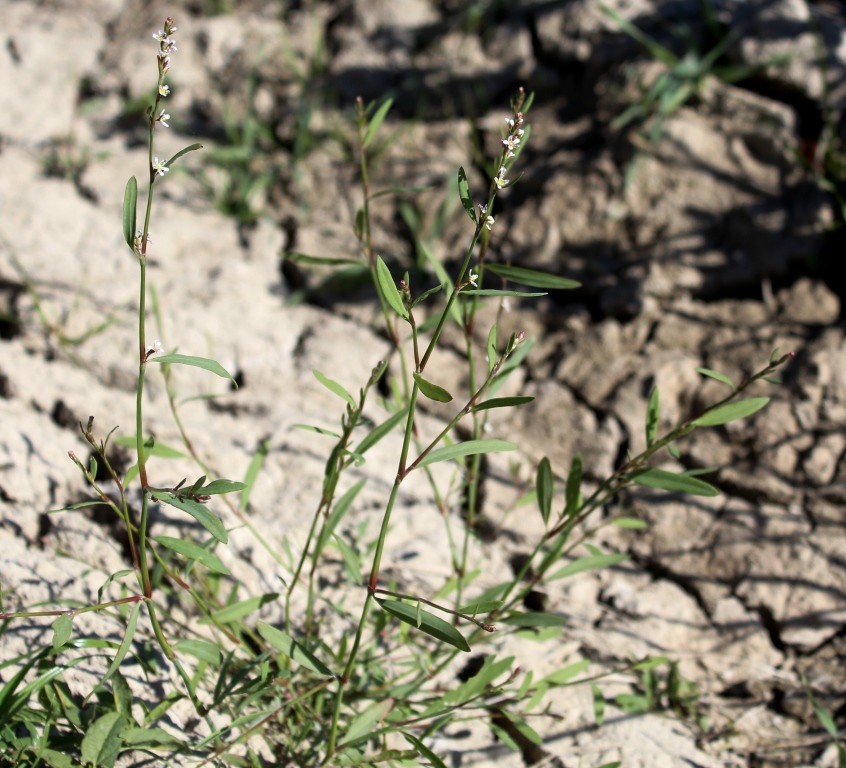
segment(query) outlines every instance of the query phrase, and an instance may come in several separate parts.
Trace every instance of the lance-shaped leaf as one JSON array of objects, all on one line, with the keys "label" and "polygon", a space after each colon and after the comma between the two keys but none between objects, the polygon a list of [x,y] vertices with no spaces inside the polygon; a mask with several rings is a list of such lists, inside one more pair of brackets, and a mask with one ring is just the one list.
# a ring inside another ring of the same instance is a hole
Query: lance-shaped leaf
[{"label": "lance-shaped leaf", "polygon": [[517,445],[511,442],[500,440],[471,440],[434,450],[428,454],[418,463],[416,467],[422,467],[439,462],[476,454],[517,450]]},{"label": "lance-shaped leaf", "polygon": [[402,296],[397,288],[389,269],[381,257],[377,255],[376,268],[377,278],[382,294],[387,302],[398,315],[404,319],[408,319],[408,311],[404,304]]},{"label": "lance-shaped leaf", "polygon": [[544,457],[538,465],[536,479],[537,499],[541,514],[545,525],[547,525],[550,517],[553,493],[554,493],[554,483],[551,465],[547,457]]},{"label": "lance-shaped leaf", "polygon": [[166,364],[176,364],[197,367],[211,372],[220,377],[230,379],[237,388],[237,382],[217,361],[205,358],[190,356],[175,353],[164,355],[148,357],[147,363],[152,362]]},{"label": "lance-shaped leaf", "polygon": [[142,603],[139,601],[134,603],[128,619],[126,630],[122,641],[115,656],[97,687],[104,684],[120,666],[123,660],[129,651],[136,630],[139,611]]},{"label": "lance-shaped leaf", "polygon": [[370,121],[366,132],[362,142],[362,149],[366,149],[375,137],[378,130],[388,113],[393,103],[393,99],[389,98],[381,105]]},{"label": "lance-shaped leaf", "polygon": [[418,386],[419,390],[428,398],[438,402],[446,403],[452,401],[452,395],[445,389],[423,378],[419,373],[415,372],[413,377]]},{"label": "lance-shaped leaf", "polygon": [[214,645],[205,641],[194,639],[186,639],[178,642],[174,647],[175,649],[192,655],[199,659],[215,666],[221,665],[221,654],[219,649]]},{"label": "lance-shaped leaf", "polygon": [[[252,597],[225,607],[213,612],[214,619],[221,623],[231,623],[237,621],[262,607],[262,606],[275,600],[279,597],[278,593],[268,593],[266,594]],[[198,620],[198,623],[203,624],[213,623],[209,617],[204,617]]]},{"label": "lance-shaped leaf", "polygon": [[474,207],[469,188],[469,183],[464,168],[460,167],[458,171],[458,190],[461,201],[464,208],[471,220],[476,221],[476,216]]},{"label": "lance-shaped leaf", "polygon": [[401,602],[389,600],[376,599],[384,610],[404,622],[416,627],[418,626],[418,611],[419,613],[419,629],[424,632],[465,652],[469,652],[470,648],[465,639],[451,624],[429,612]]},{"label": "lance-shaped leaf", "polygon": [[725,405],[707,413],[692,422],[694,426],[716,426],[747,417],[762,409],[769,401],[770,397],[755,397]]},{"label": "lance-shaped leaf", "polygon": [[229,571],[217,556],[201,547],[191,542],[181,539],[165,536],[152,537],[157,543],[166,548],[178,553],[191,560],[196,560],[215,572],[224,575],[229,575]]},{"label": "lance-shaped leaf", "polygon": [[582,460],[580,454],[576,454],[572,460],[566,483],[565,494],[566,503],[564,515],[568,517],[575,514],[578,510],[581,504],[581,493],[580,491],[582,479]]},{"label": "lance-shaped leaf", "polygon": [[353,259],[315,256],[294,252],[287,252],[282,255],[283,259],[292,262],[313,265],[331,266],[350,265],[358,265],[361,263]]},{"label": "lance-shaped leaf", "polygon": [[709,497],[719,496],[719,492],[714,486],[696,478],[659,469],[648,469],[636,472],[629,476],[635,484],[668,491],[687,493],[694,495]]},{"label": "lance-shaped leaf", "polygon": [[511,396],[513,397],[493,398],[477,405],[470,410],[473,412],[505,407],[510,407],[519,406],[531,402],[535,399],[534,396]]},{"label": "lance-shaped leaf", "polygon": [[179,151],[166,162],[165,165],[170,166],[178,159],[189,152],[201,149],[204,145],[196,143],[186,147]]},{"label": "lance-shaped leaf", "polygon": [[488,372],[492,371],[497,359],[497,335],[498,331],[497,324],[493,323],[489,332],[487,340],[487,352]]},{"label": "lance-shaped leaf", "polygon": [[352,395],[341,385],[337,382],[327,377],[319,371],[315,370],[313,372],[316,379],[328,389],[346,401],[354,410],[358,404]]},{"label": "lance-shaped leaf", "polygon": [[351,547],[337,534],[333,533],[332,536],[342,555],[347,570],[351,577],[360,586],[363,582],[360,566],[359,557]]},{"label": "lance-shaped leaf", "polygon": [[356,448],[358,453],[363,454],[377,443],[399,424],[407,416],[407,409],[402,409],[388,418],[381,424],[369,432],[361,441]]},{"label": "lance-shaped leaf", "polygon": [[54,649],[59,649],[69,640],[72,632],[73,615],[69,614],[63,614],[56,619],[52,625],[53,631],[53,635],[51,644]]},{"label": "lance-shaped leaf", "polygon": [[406,732],[402,732],[403,737],[425,758],[429,761],[433,768],[448,768],[441,758],[435,752],[428,747],[420,740],[414,736]]},{"label": "lance-shaped leaf", "polygon": [[555,289],[574,289],[582,285],[577,281],[526,268],[499,264],[486,264],[486,269],[490,272],[517,284],[540,288]]},{"label": "lance-shaped leaf", "polygon": [[651,447],[654,443],[657,437],[657,432],[660,419],[660,406],[659,391],[657,387],[654,387],[650,395],[647,409],[645,430],[646,434],[647,447]]},{"label": "lance-shaped leaf", "polygon": [[86,765],[91,764],[96,767],[101,766],[113,766],[121,747],[121,740],[120,733],[125,724],[125,717],[120,712],[109,712],[92,723],[88,728],[80,745],[82,761]]},{"label": "lance-shaped leaf", "polygon": [[547,292],[525,292],[509,290],[489,289],[463,289],[460,295],[471,295],[485,297],[501,297],[499,298],[512,297],[529,298],[546,296]]},{"label": "lance-shaped leaf", "polygon": [[552,581],[574,575],[578,573],[609,567],[627,561],[630,556],[625,553],[610,553],[604,554],[592,555],[576,559],[561,569],[546,578],[546,581]]},{"label": "lance-shaped leaf", "polygon": [[729,386],[733,390],[737,389],[734,382],[726,375],[707,368],[699,367],[694,370],[703,375],[714,379]]},{"label": "lance-shaped leaf", "polygon": [[246,487],[245,483],[223,479],[217,479],[204,486],[200,487],[197,492],[201,495],[219,495],[244,490]]},{"label": "lance-shaped leaf", "polygon": [[368,735],[373,731],[373,727],[384,719],[393,707],[394,701],[391,697],[382,701],[377,702],[368,707],[352,721],[345,737],[340,743],[343,745],[356,741]]},{"label": "lance-shaped leaf", "polygon": [[241,493],[239,500],[239,507],[241,511],[246,511],[250,497],[259,473],[262,468],[270,447],[269,440],[265,438],[261,440],[252,458],[245,474],[244,483],[244,488]]},{"label": "lance-shaped leaf", "polygon": [[[151,456],[155,456],[165,458],[185,458],[186,454],[161,442],[152,436],[146,439],[143,444],[144,448],[145,460]],[[137,448],[137,440],[135,435],[116,437],[114,441],[117,445],[128,448],[132,450]]]},{"label": "lance-shaped leaf", "polygon": [[156,492],[155,496],[161,501],[185,512],[190,515],[196,520],[215,538],[223,544],[228,543],[228,534],[219,517],[202,504],[192,499],[184,499],[169,493]]},{"label": "lance-shaped leaf", "polygon": [[478,614],[486,614],[498,609],[504,604],[504,601],[498,600],[489,600],[487,601],[478,601],[466,604],[457,609],[458,613],[468,614],[474,616]]},{"label": "lance-shaped leaf", "polygon": [[134,253],[134,241],[136,229],[137,191],[137,180],[133,175],[126,184],[123,206],[123,232],[125,241],[130,248]]},{"label": "lance-shaped leaf", "polygon": [[320,675],[335,678],[334,673],[323,663],[290,636],[261,620],[257,626],[259,634],[273,647],[302,666]]}]

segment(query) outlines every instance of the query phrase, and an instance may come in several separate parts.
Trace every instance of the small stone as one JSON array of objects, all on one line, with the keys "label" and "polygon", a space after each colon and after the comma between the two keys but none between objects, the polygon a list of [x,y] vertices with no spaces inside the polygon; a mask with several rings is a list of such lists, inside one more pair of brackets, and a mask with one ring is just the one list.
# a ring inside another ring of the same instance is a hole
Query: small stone
[{"label": "small stone", "polygon": [[801,278],[790,288],[780,291],[778,295],[783,320],[809,325],[828,325],[837,321],[840,313],[840,303],[838,298],[824,283],[806,278]]}]

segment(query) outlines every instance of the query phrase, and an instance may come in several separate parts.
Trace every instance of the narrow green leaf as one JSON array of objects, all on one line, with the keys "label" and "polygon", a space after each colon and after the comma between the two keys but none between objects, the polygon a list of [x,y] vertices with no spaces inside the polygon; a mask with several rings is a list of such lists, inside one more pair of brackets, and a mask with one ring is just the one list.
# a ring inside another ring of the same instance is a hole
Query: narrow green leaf
[{"label": "narrow green leaf", "polygon": [[408,311],[404,304],[402,296],[397,288],[389,269],[381,257],[377,256],[376,268],[377,278],[382,294],[388,303],[401,318],[408,319]]},{"label": "narrow green leaf", "polygon": [[73,616],[69,614],[63,614],[56,619],[52,625],[53,630],[52,647],[57,650],[67,643],[70,638],[72,632]]},{"label": "narrow green leaf", "polygon": [[336,677],[332,671],[311,653],[293,639],[292,637],[264,622],[260,621],[257,626],[259,634],[273,647],[302,666],[320,675],[331,677]]},{"label": "narrow green leaf", "polygon": [[432,185],[422,185],[418,186],[407,186],[393,187],[379,191],[370,195],[369,199],[372,200],[387,195],[405,193],[426,191],[433,188]]},{"label": "narrow green leaf", "polygon": [[[186,454],[161,442],[150,435],[144,442],[144,448],[145,460],[151,456],[155,456],[163,458],[185,458]],[[137,448],[137,442],[135,434],[126,436],[121,436],[114,439],[115,444],[133,450]]]},{"label": "narrow green leaf", "polygon": [[169,493],[156,492],[155,497],[167,504],[187,513],[200,523],[214,538],[224,544],[228,542],[228,534],[220,518],[202,504],[192,499],[184,499]]},{"label": "narrow green leaf", "polygon": [[426,758],[434,768],[447,768],[446,764],[429,748],[423,742],[407,732],[401,731],[403,737],[418,751],[420,755]]},{"label": "narrow green leaf", "polygon": [[592,555],[576,559],[563,568],[554,573],[546,578],[546,581],[552,581],[590,570],[594,570],[609,567],[629,560],[629,555],[625,553],[611,553],[609,554]]},{"label": "narrow green leaf", "polygon": [[356,717],[353,720],[344,738],[340,743],[341,745],[358,740],[360,737],[365,736],[372,732],[376,724],[381,722],[385,718],[392,708],[394,703],[393,699],[389,698],[382,701],[377,702],[368,707]]},{"label": "narrow green leaf", "polygon": [[[231,623],[239,620],[257,610],[264,605],[275,600],[279,597],[278,593],[268,593],[266,594],[252,597],[225,607],[213,612],[213,616],[219,623]],[[206,624],[211,623],[211,619],[206,616],[198,620],[200,624]]]},{"label": "narrow green leaf", "polygon": [[262,468],[269,450],[270,444],[268,439],[262,439],[259,444],[251,460],[244,477],[244,487],[239,499],[239,509],[245,512],[248,506],[249,499],[255,485],[258,475]]},{"label": "narrow green leaf", "polygon": [[178,152],[167,161],[165,165],[169,166],[173,163],[178,159],[189,152],[194,151],[201,149],[203,145],[199,143],[195,143],[184,148]]},{"label": "narrow green leaf", "polygon": [[771,384],[777,385],[781,385],[783,382],[779,379],[777,377],[765,376],[763,380]]},{"label": "narrow green leaf", "polygon": [[476,223],[476,214],[472,199],[470,194],[469,185],[464,167],[459,167],[458,174],[458,189],[460,198],[463,206],[469,217]]},{"label": "narrow green leaf", "polygon": [[523,292],[510,290],[488,289],[462,289],[461,295],[488,297],[498,297],[503,298],[508,297],[531,298],[540,297],[548,295],[546,292]]},{"label": "narrow green leaf", "polygon": [[650,395],[646,416],[646,428],[645,426],[647,447],[651,447],[657,438],[657,434],[660,418],[660,401],[658,388],[654,387]]},{"label": "narrow green leaf", "polygon": [[[497,359],[497,324],[493,323],[489,332],[487,342],[487,352],[488,372],[492,371]],[[479,409],[479,406],[475,406],[474,410]]]},{"label": "narrow green leaf", "polygon": [[511,442],[500,440],[470,440],[458,444],[434,450],[427,455],[417,464],[418,468],[439,462],[476,454],[517,450],[517,445]]},{"label": "narrow green leaf", "polygon": [[537,745],[541,745],[543,741],[539,734],[526,723],[526,721],[517,714],[506,709],[501,709],[502,713],[511,721],[522,736],[530,742]]},{"label": "narrow green leaf", "polygon": [[536,628],[534,627],[557,627],[564,626],[568,623],[565,617],[554,614],[535,612],[527,612],[523,613],[514,613],[499,621],[504,624],[511,626]]},{"label": "narrow green leaf", "polygon": [[[421,610],[420,615],[421,621],[420,630],[467,653],[470,649],[464,637],[449,623],[427,611]],[[377,599],[377,601],[384,610],[404,622],[416,627],[418,616],[417,609],[404,603],[390,600]]]},{"label": "narrow green leaf", "polygon": [[552,685],[564,685],[587,669],[591,663],[589,659],[585,659],[569,665],[543,678],[538,684],[545,683]]},{"label": "narrow green leaf", "polygon": [[775,348],[770,358],[770,365],[774,365],[777,361],[779,356],[779,348]]},{"label": "narrow green leaf", "polygon": [[354,500],[367,482],[366,478],[361,480],[344,493],[335,503],[327,522],[327,526],[328,531],[333,532],[336,528],[349,509]]},{"label": "narrow green leaf", "polygon": [[423,378],[418,372],[413,373],[413,379],[417,382],[419,389],[426,397],[435,401],[445,403],[452,401],[452,395],[446,390],[441,387],[430,382]]},{"label": "narrow green leaf", "polygon": [[378,426],[369,432],[366,437],[361,440],[356,449],[358,453],[363,454],[377,443],[397,426],[407,415],[407,408],[404,408],[391,416]]},{"label": "narrow green leaf", "polygon": [[347,569],[353,579],[360,586],[363,582],[360,566],[359,557],[351,547],[338,535],[334,533],[332,535],[341,553]]},{"label": "narrow green leaf", "polygon": [[634,473],[629,477],[635,484],[668,491],[678,492],[707,497],[714,497],[719,495],[719,491],[710,484],[696,478],[659,469],[646,469]]},{"label": "narrow green leaf", "polygon": [[134,251],[134,241],[136,230],[137,192],[137,181],[133,175],[126,184],[123,206],[123,232],[125,240],[130,249]]},{"label": "narrow green leaf", "polygon": [[175,737],[162,728],[157,727],[155,728],[125,728],[121,733],[121,737],[125,744],[129,744],[135,746],[168,746],[182,743]]},{"label": "narrow green leaf", "polygon": [[389,98],[383,102],[370,121],[366,132],[362,142],[362,149],[366,149],[374,139],[379,128],[390,110],[393,103],[393,99]]},{"label": "narrow green leaf", "polygon": [[672,457],[678,459],[680,455],[679,449],[673,444],[671,443],[666,446],[668,451]]},{"label": "narrow green leaf", "polygon": [[636,518],[628,517],[619,517],[612,521],[612,525],[625,529],[637,530],[646,528],[648,524],[644,521]]},{"label": "narrow green leaf", "polygon": [[211,372],[220,377],[229,379],[237,388],[237,383],[233,377],[216,361],[209,359],[193,356],[189,356],[175,353],[164,355],[148,357],[148,363],[151,362],[167,364],[176,364],[197,367]]},{"label": "narrow green leaf", "polygon": [[732,380],[727,376],[721,373],[707,368],[699,367],[694,369],[699,373],[703,375],[714,379],[729,386],[732,390],[736,390],[736,386]]},{"label": "narrow green leaf", "polygon": [[634,671],[648,671],[669,663],[669,658],[665,656],[648,657],[630,668]]},{"label": "narrow green leaf", "polygon": [[535,398],[532,396],[512,396],[514,397],[493,398],[475,406],[470,410],[474,412],[487,410],[496,408],[518,406],[532,402]]},{"label": "narrow green leaf", "polygon": [[121,743],[120,734],[125,722],[124,716],[117,712],[109,712],[101,717],[89,726],[81,743],[81,755],[83,763],[93,764],[94,768],[113,765],[119,751]]},{"label": "narrow green leaf", "polygon": [[548,525],[554,491],[554,481],[550,462],[548,458],[544,457],[539,464],[537,469],[536,480],[537,498],[540,511],[545,525]]},{"label": "narrow green leaf", "polygon": [[511,749],[516,752],[520,752],[520,747],[510,734],[502,728],[489,720],[488,725],[491,730],[498,740]]},{"label": "narrow green leaf", "polygon": [[240,491],[246,488],[245,484],[240,482],[223,479],[217,479],[199,488],[197,492],[201,495],[218,495]]},{"label": "narrow green leaf", "polygon": [[327,377],[319,371],[315,370],[313,372],[316,379],[328,389],[346,401],[353,409],[357,408],[358,404],[354,397],[341,385],[337,382]]},{"label": "narrow green leaf", "polygon": [[193,639],[186,639],[178,642],[174,647],[176,650],[193,655],[193,656],[214,666],[219,666],[221,663],[221,657],[220,650],[214,645],[205,641]]},{"label": "narrow green leaf", "polygon": [[604,721],[605,710],[606,706],[605,698],[600,689],[595,683],[591,683],[591,687],[596,727],[601,727]]},{"label": "narrow green leaf", "polygon": [[165,536],[157,536],[152,539],[164,547],[180,554],[191,560],[197,560],[214,572],[224,575],[229,575],[230,572],[217,556],[203,548],[191,542],[181,539]]},{"label": "narrow green leaf", "polygon": [[426,300],[430,296],[445,290],[441,284],[429,289],[419,296],[414,299],[411,306],[413,307]]},{"label": "narrow green leaf", "polygon": [[344,258],[322,257],[293,252],[287,252],[282,255],[283,260],[310,265],[335,266],[346,265],[358,265],[361,263],[354,259]]},{"label": "narrow green leaf", "polygon": [[475,616],[479,614],[486,614],[498,609],[505,603],[501,600],[490,600],[488,601],[479,601],[466,604],[456,609],[458,612]]},{"label": "narrow green leaf", "polygon": [[699,427],[720,425],[750,416],[764,407],[769,401],[770,397],[756,397],[728,404],[706,413],[691,423]]},{"label": "narrow green leaf", "polygon": [[564,515],[568,517],[576,514],[581,504],[582,461],[581,455],[577,453],[571,461],[571,465],[566,482],[565,495],[565,510]]},{"label": "narrow green leaf", "polygon": [[100,681],[99,685],[103,685],[120,666],[122,662],[129,650],[137,627],[137,620],[142,602],[140,601],[134,603],[128,619],[126,631],[115,656],[108,668],[104,676]]},{"label": "narrow green leaf", "polygon": [[341,438],[339,434],[331,430],[311,425],[301,424],[295,424],[291,427],[316,433],[325,436],[329,436],[337,438]]},{"label": "narrow green leaf", "polygon": [[581,284],[577,281],[526,268],[499,264],[486,264],[487,271],[518,284],[532,287],[552,289],[571,289],[578,288]]}]

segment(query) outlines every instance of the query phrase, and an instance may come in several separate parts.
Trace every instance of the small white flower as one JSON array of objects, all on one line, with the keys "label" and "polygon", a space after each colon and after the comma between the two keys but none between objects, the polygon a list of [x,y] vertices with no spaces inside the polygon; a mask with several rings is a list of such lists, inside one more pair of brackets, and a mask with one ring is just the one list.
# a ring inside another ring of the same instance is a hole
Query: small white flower
[{"label": "small white flower", "polygon": [[521,128],[516,131],[516,135],[519,137],[521,137],[523,136],[525,132],[524,129]]},{"label": "small white flower", "polygon": [[177,47],[174,40],[167,39],[164,42],[166,46],[166,52],[169,53],[172,51],[178,51]]},{"label": "small white flower", "polygon": [[170,119],[170,115],[166,113],[164,109],[162,109],[156,121],[159,122],[165,127],[169,127],[169,125],[166,121]]},{"label": "small white flower", "polygon": [[513,151],[509,150],[506,153],[506,158],[510,158],[515,156],[515,154]]},{"label": "small white flower", "polygon": [[157,40],[161,42],[165,42],[167,40],[168,36],[166,32],[160,29],[158,32],[153,34],[152,37]]},{"label": "small white flower", "polygon": [[502,140],[501,142],[509,151],[513,151],[515,149],[519,146],[521,139],[517,136],[510,136],[507,138]]},{"label": "small white flower", "polygon": [[164,84],[159,86],[158,90],[159,94],[163,97],[167,97],[169,94],[170,90],[168,85]]},{"label": "small white flower", "polygon": [[161,343],[159,340],[155,340],[153,345],[148,345],[146,352],[148,357],[149,356],[158,354],[162,354],[164,351]]},{"label": "small white flower", "polygon": [[487,205],[485,204],[479,204],[480,214],[485,215],[487,211]]},{"label": "small white flower", "polygon": [[506,179],[502,176],[499,176],[494,179],[494,181],[498,188],[503,188],[507,183],[508,185],[508,180]]},{"label": "small white flower", "polygon": [[169,57],[165,56],[163,59],[162,68],[162,72],[165,73],[169,70],[170,66],[170,61]]},{"label": "small white flower", "polygon": [[505,120],[506,124],[508,125],[509,129],[513,129],[515,122],[513,118],[506,117]]},{"label": "small white flower", "polygon": [[511,310],[511,303],[508,297],[504,297],[502,300],[502,305],[501,303],[502,309],[506,312],[510,312]]},{"label": "small white flower", "polygon": [[494,223],[494,217],[492,216],[487,216],[485,223],[485,225],[490,232]]},{"label": "small white flower", "polygon": [[472,268],[471,268],[468,279],[470,284],[475,287],[478,287],[477,282],[479,274],[473,272]]},{"label": "small white flower", "polygon": [[157,156],[153,165],[153,169],[157,175],[162,176],[170,169],[166,165],[166,160],[159,160]]}]

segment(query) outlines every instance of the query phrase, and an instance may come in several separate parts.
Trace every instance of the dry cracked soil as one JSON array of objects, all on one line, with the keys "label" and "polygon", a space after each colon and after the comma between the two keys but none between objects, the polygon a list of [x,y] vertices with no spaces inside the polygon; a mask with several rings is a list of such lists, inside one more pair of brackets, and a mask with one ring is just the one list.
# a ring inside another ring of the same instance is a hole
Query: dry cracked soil
[{"label": "dry cracked soil", "polygon": [[[291,429],[302,422],[333,428],[340,402],[311,377],[318,368],[355,391],[390,349],[368,288],[281,257],[286,252],[357,258],[354,218],[361,201],[352,147],[355,102],[394,97],[371,177],[371,187],[426,187],[373,201],[373,245],[388,261],[420,278],[420,243],[454,271],[469,233],[453,181],[459,164],[468,169],[472,189],[482,189],[510,97],[520,85],[535,94],[520,181],[498,198],[491,257],[577,279],[583,288],[512,303],[502,323],[537,340],[514,388],[536,400],[491,422],[496,435],[519,443],[518,458],[493,457],[483,465],[482,510],[487,525],[474,542],[473,561],[490,574],[517,566],[543,528],[535,507],[515,505],[545,455],[561,479],[577,451],[594,486],[644,444],[644,415],[652,386],[660,388],[663,429],[723,395],[725,386],[694,371],[707,366],[738,380],[765,365],[774,349],[795,351],[767,408],[747,420],[691,434],[667,469],[718,468],[706,477],[722,495],[695,499],[647,489],[628,490],[601,511],[644,520],[644,530],[603,529],[602,546],[631,555],[620,566],[547,585],[544,605],[569,621],[555,640],[514,644],[518,664],[539,670],[583,657],[606,669],[634,655],[666,654],[700,693],[688,712],[630,713],[616,705],[616,694],[637,692],[636,678],[612,678],[603,690],[609,706],[603,727],[594,728],[590,689],[568,692],[536,726],[545,738],[540,753],[514,753],[482,729],[447,728],[435,741],[454,766],[546,764],[576,767],[620,760],[625,768],[835,766],[838,756],[805,695],[803,678],[840,728],[846,726],[846,354],[842,305],[846,284],[841,202],[846,190],[836,172],[846,104],[846,19],[838,3],[807,0],[607,0],[616,18],[592,1],[329,0],[325,2],[54,0],[0,0],[0,584],[6,611],[46,601],[91,599],[107,574],[127,567],[126,541],[110,518],[81,511],[49,516],[46,511],[86,498],[84,483],[66,453],[88,454],[76,426],[93,414],[102,429],[133,424],[137,267],[121,240],[121,205],[126,179],[147,167],[142,108],[155,76],[152,32],[171,14],[179,28],[168,103],[171,131],[157,134],[163,154],[197,140],[205,148],[174,168],[157,197],[150,264],[166,347],[215,357],[237,376],[241,388],[187,374],[177,381],[187,430],[212,466],[241,478],[259,441],[268,440],[269,454],[251,499],[250,516],[272,545],[303,541],[321,479],[326,445],[318,435]],[[442,523],[424,482],[409,482],[388,543],[391,576],[422,591],[437,589],[450,568]],[[251,594],[281,590],[277,566],[241,529],[221,556]],[[622,28],[629,21],[691,67],[719,47],[713,66],[672,106],[651,98],[657,87],[687,88],[686,70],[659,63]],[[389,441],[357,472],[370,480],[354,514],[373,523],[389,487],[398,443]],[[0,661],[49,639],[49,622],[15,622],[3,634]],[[446,389],[463,392],[462,338],[451,333],[433,365]],[[148,384],[149,427],[164,443],[179,444],[160,378]],[[78,631],[118,637],[115,620],[91,615]],[[154,533],[182,534],[183,521],[159,510],[152,520]],[[446,412],[432,406],[422,418],[434,430]],[[280,607],[268,604],[261,617],[278,620]]]}]

